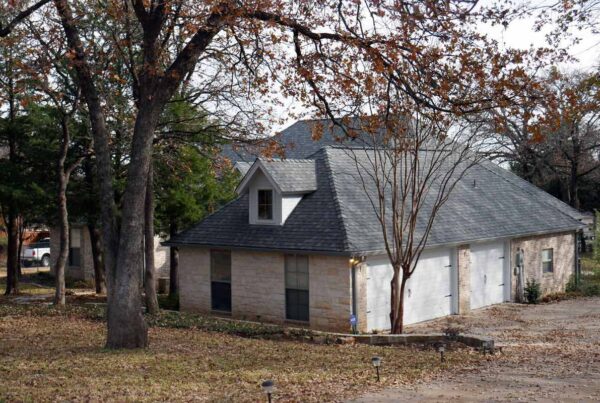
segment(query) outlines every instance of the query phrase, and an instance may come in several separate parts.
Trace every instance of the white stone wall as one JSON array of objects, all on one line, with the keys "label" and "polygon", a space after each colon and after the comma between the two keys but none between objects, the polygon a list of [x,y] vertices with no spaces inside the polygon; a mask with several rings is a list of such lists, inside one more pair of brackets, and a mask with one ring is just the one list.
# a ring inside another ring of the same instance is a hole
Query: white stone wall
[{"label": "white stone wall", "polygon": [[[284,253],[233,250],[231,254],[232,262],[232,313],[232,317],[276,323],[285,323],[285,284]],[[309,305],[310,327],[316,329],[349,331],[349,317],[351,313],[351,272],[347,257],[339,257],[319,255],[309,255]],[[180,306],[182,311],[211,312],[210,286],[210,249],[186,246],[180,248]]]}]

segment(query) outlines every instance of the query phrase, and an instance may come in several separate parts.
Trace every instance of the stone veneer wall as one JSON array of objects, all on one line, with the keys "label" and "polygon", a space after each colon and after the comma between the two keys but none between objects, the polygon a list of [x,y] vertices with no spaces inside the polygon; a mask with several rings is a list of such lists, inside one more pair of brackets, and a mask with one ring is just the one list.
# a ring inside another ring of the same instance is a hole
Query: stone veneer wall
[{"label": "stone veneer wall", "polygon": [[[511,281],[512,285],[511,295],[515,297],[516,277],[514,271],[514,258],[518,248],[522,248],[524,252],[525,283],[529,278],[535,278],[541,285],[542,294],[564,291],[567,283],[574,271],[575,259],[575,232],[566,232],[562,233],[534,236],[515,239],[511,242],[511,255],[513,258],[511,272],[512,277]],[[541,257],[542,249],[553,248],[554,271],[551,273],[543,273]]]},{"label": "stone veneer wall", "polygon": [[348,257],[316,255],[311,255],[309,261],[309,287],[310,309],[310,327],[317,329],[347,332],[350,328],[349,318],[351,314],[352,306],[351,271]]},{"label": "stone veneer wall", "polygon": [[[285,323],[285,287],[284,254],[272,252],[261,252],[232,250],[232,317],[250,320],[257,320],[275,323]],[[351,313],[351,272],[347,257],[316,255],[309,255],[309,305],[310,327],[315,329],[341,331],[349,331],[349,317]],[[185,246],[180,248],[180,306],[182,311],[211,312],[210,286],[210,250],[206,248]]]},{"label": "stone veneer wall", "polygon": [[469,245],[459,245],[457,249],[458,277],[458,314],[464,314],[470,312],[470,299],[471,295],[470,288],[470,249]]},{"label": "stone veneer wall", "polygon": [[199,312],[206,313],[211,311],[210,268],[210,258],[209,249],[203,248],[184,246],[179,246],[179,265],[178,269],[179,281],[179,297],[180,309],[184,311]]},{"label": "stone veneer wall", "polygon": [[357,330],[360,332],[367,332],[367,281],[368,265],[365,263],[359,263],[356,268],[356,298],[357,320]]}]

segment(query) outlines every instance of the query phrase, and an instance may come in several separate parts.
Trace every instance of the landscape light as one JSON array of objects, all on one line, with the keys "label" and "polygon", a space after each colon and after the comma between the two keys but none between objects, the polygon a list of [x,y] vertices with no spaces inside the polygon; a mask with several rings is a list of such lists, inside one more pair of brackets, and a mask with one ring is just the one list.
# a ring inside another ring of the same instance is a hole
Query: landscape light
[{"label": "landscape light", "polygon": [[261,386],[264,393],[266,393],[268,398],[268,402],[271,403],[272,401],[272,395],[274,388],[274,382],[271,380],[267,380],[263,382],[262,382]]},{"label": "landscape light", "polygon": [[444,362],[445,360],[444,354],[445,352],[445,346],[444,344],[440,344],[438,348],[438,353],[439,351],[440,355],[441,362]]},{"label": "landscape light", "polygon": [[374,357],[373,357],[371,361],[373,366],[376,368],[377,380],[379,383],[380,379],[379,368],[381,364],[381,358],[376,356]]}]

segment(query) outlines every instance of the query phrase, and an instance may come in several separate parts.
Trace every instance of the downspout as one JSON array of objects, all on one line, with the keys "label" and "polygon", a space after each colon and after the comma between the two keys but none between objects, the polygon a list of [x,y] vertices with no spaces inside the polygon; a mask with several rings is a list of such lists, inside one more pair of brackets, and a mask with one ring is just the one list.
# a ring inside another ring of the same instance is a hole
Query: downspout
[{"label": "downspout", "polygon": [[357,273],[356,273],[358,265],[365,261],[365,257],[351,257],[350,261],[351,265],[351,310],[352,314],[351,318],[355,318],[355,322],[352,326],[354,334],[359,332],[357,330],[359,325],[358,318],[357,295]]},{"label": "downspout", "polygon": [[584,235],[583,234],[583,230],[577,230],[579,231],[575,231],[574,236],[574,258],[575,256],[574,263],[574,269],[575,281],[578,287],[580,285],[581,271],[580,259],[579,248],[579,237]]},{"label": "downspout", "polygon": [[351,296],[352,300],[351,307],[352,316],[356,319],[356,324],[352,326],[353,333],[357,333],[356,329],[358,328],[357,304],[356,277],[356,268],[358,263],[358,259],[352,258],[350,259],[351,265]]}]

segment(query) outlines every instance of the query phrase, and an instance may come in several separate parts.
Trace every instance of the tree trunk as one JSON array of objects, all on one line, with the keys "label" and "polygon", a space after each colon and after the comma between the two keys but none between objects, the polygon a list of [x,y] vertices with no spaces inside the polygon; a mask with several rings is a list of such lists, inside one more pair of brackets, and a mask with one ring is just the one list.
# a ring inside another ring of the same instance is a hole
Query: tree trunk
[{"label": "tree trunk", "polygon": [[574,208],[579,210],[580,208],[578,174],[578,164],[576,160],[574,160],[571,165],[569,185],[569,197],[570,205]]},{"label": "tree trunk", "polygon": [[157,314],[159,311],[156,288],[156,272],[154,254],[154,201],[153,172],[152,163],[150,163],[146,192],[145,207],[145,223],[144,227],[145,235],[145,271],[144,284],[147,312],[151,314]]},{"label": "tree trunk", "polygon": [[7,280],[6,284],[5,295],[18,292],[18,262],[19,258],[18,253],[18,242],[19,244],[18,225],[17,218],[14,206],[9,206],[7,229],[7,264],[6,262],[7,269]]},{"label": "tree trunk", "polygon": [[[391,334],[400,334],[403,332],[404,316],[404,297],[405,287],[408,277],[403,270],[402,272],[398,269],[394,268],[394,275],[391,281],[391,311],[390,315],[391,325]],[[400,273],[402,273],[402,279],[398,282]]]},{"label": "tree trunk", "polygon": [[23,218],[20,214],[17,219],[18,227],[18,240],[17,257],[18,255],[17,264],[17,271],[16,269],[17,276],[17,280],[19,283],[23,276],[22,269],[22,258],[21,260],[22,252],[22,248],[24,243],[25,231],[26,226]]},{"label": "tree trunk", "polygon": [[67,0],[54,0],[54,4],[60,18],[69,47],[74,56],[73,66],[77,73],[79,83],[88,108],[93,137],[94,149],[96,161],[96,168],[100,186],[100,197],[103,249],[103,255],[107,280],[109,299],[115,276],[116,259],[118,243],[118,237],[117,233],[112,170],[111,163],[111,155],[109,143],[110,135],[106,125],[106,121],[101,101],[94,83],[94,76],[87,62],[86,56],[70,6]]},{"label": "tree trunk", "polygon": [[70,137],[67,118],[63,116],[61,121],[62,135],[60,153],[57,166],[58,186],[58,193],[57,198],[58,204],[59,226],[60,236],[59,251],[54,269],[55,275],[55,290],[54,305],[65,306],[65,269],[69,251],[69,228],[67,202],[67,198],[66,194],[70,172],[64,168],[70,141]]},{"label": "tree trunk", "polygon": [[[7,270],[7,279],[5,293],[7,295],[18,292],[18,275],[20,255],[19,256],[18,212],[16,203],[14,199],[10,197],[7,210],[8,222],[6,222],[7,230],[7,260],[6,264]],[[15,121],[17,104],[16,99],[15,83],[12,71],[13,58],[9,48],[9,55],[7,58],[6,73],[8,81],[8,88],[9,112],[8,116],[10,125]],[[11,127],[8,134],[9,161],[11,165],[17,163],[17,144],[16,131]]]},{"label": "tree trunk", "polygon": [[55,273],[55,291],[54,304],[56,305],[65,306],[65,270],[69,249],[69,228],[66,191],[67,186],[67,182],[64,171],[64,165],[59,164],[59,184],[58,197],[59,219],[60,242],[59,251],[55,265],[54,271]]},{"label": "tree trunk", "polygon": [[108,333],[107,348],[142,348],[147,346],[148,342],[146,324],[142,314],[142,305],[140,288],[142,253],[140,246],[143,240],[144,216],[148,173],[151,160],[152,142],[160,110],[155,104],[140,105],[134,129],[130,164],[128,169],[127,182],[123,198],[123,204],[121,228],[121,234],[119,242],[114,289],[108,303]]},{"label": "tree trunk", "polygon": [[94,277],[96,294],[106,294],[107,290],[103,260],[103,252],[101,232],[97,227],[95,223],[88,225],[90,236],[92,255],[94,270]]},{"label": "tree trunk", "polygon": [[[170,246],[170,263],[169,296],[175,298],[179,291],[178,284],[178,272],[179,254],[178,247]],[[170,225],[170,237],[174,236],[178,230],[176,223],[173,220]]]}]

